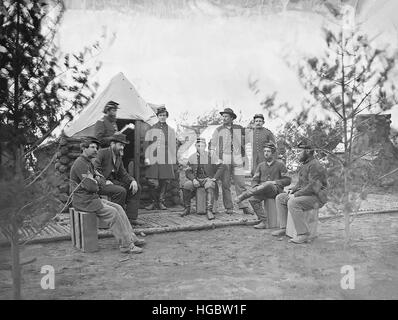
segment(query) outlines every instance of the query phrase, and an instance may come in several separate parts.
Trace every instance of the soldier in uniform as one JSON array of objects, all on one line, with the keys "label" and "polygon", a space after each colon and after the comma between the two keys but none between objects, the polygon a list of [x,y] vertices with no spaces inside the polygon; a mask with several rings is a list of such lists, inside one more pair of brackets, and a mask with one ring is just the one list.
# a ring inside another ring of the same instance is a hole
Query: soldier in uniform
[{"label": "soldier in uniform", "polygon": [[306,141],[302,141],[298,144],[298,148],[302,150],[299,160],[302,164],[299,169],[299,178],[297,184],[286,193],[279,194],[276,198],[276,206],[280,225],[280,229],[273,232],[272,236],[281,236],[286,234],[287,216],[288,210],[292,217],[297,234],[297,236],[290,241],[294,243],[303,243],[308,241],[308,227],[303,212],[309,210],[316,208],[321,208],[327,201],[327,195],[326,191],[327,183],[327,177],[326,170],[314,156],[314,150],[310,143]]},{"label": "soldier in uniform", "polygon": [[99,141],[94,138],[87,138],[81,144],[82,154],[76,159],[71,168],[70,174],[70,178],[73,183],[74,192],[72,198],[72,204],[75,209],[87,212],[93,212],[103,222],[107,224],[118,242],[121,253],[140,253],[144,250],[138,247],[144,244],[145,240],[138,238],[133,231],[131,225],[123,208],[118,204],[100,198],[98,194],[99,188],[99,182],[103,177],[96,174],[92,160],[96,157]]},{"label": "soldier in uniform", "polygon": [[119,104],[113,101],[108,101],[103,109],[103,113],[106,115],[102,119],[98,120],[95,125],[95,137],[100,141],[101,147],[109,147],[111,138],[115,133],[119,133],[116,122],[117,109]]},{"label": "soldier in uniform", "polygon": [[195,196],[195,192],[198,187],[204,187],[206,191],[207,204],[206,205],[207,216],[209,220],[214,219],[213,209],[217,185],[216,181],[220,178],[225,168],[224,165],[213,163],[210,154],[205,150],[206,146],[206,139],[198,137],[196,143],[196,153],[190,156],[187,163],[188,167],[185,172],[188,180],[183,184],[183,200],[185,209],[181,214],[181,216],[189,215],[190,210],[191,199]]},{"label": "soldier in uniform", "polygon": [[261,222],[253,227],[257,229],[266,229],[268,226],[267,221],[267,217],[262,204],[263,200],[271,198],[272,199],[282,192],[285,186],[288,186],[291,182],[291,177],[286,176],[287,170],[285,165],[282,161],[275,159],[276,146],[272,143],[266,143],[263,149],[263,152],[265,161],[261,162],[257,167],[254,175],[252,179],[252,188],[238,196],[238,203],[244,199],[248,199],[260,221]]},{"label": "soldier in uniform", "polygon": [[[235,187],[237,195],[239,195],[247,189],[245,181],[244,165],[245,149],[245,130],[242,126],[232,123],[237,117],[232,108],[226,108],[220,113],[223,117],[223,125],[217,127],[212,137],[209,150],[212,155],[212,158],[220,159],[226,167],[221,178],[222,184],[223,203],[227,214],[231,214],[234,212],[231,191],[231,175],[234,180]],[[246,200],[239,203],[239,207],[243,212],[245,214],[255,214]]]},{"label": "soldier in uniform", "polygon": [[264,156],[264,152],[263,152],[265,144],[271,142],[275,144],[276,143],[275,138],[272,132],[268,129],[264,127],[264,118],[263,114],[255,114],[253,118],[254,126],[252,130],[250,130],[246,137],[246,142],[250,147],[252,151],[251,176],[253,176],[256,169],[258,165],[265,160]]},{"label": "soldier in uniform", "polygon": [[145,164],[148,166],[146,170],[146,176],[148,185],[150,186],[149,191],[152,202],[149,206],[146,207],[147,210],[153,210],[157,205],[162,210],[166,210],[165,201],[167,186],[170,180],[175,179],[174,169],[176,166],[176,136],[175,132],[166,122],[169,114],[165,106],[161,106],[157,110],[156,114],[159,121],[150,127],[145,136]]}]

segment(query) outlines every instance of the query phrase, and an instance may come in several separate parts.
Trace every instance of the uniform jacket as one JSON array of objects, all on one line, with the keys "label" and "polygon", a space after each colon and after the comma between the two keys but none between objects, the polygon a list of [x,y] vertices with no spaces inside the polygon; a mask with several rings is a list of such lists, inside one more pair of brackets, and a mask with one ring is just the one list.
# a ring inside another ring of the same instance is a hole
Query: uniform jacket
[{"label": "uniform jacket", "polygon": [[97,156],[94,161],[94,167],[98,172],[104,176],[105,180],[109,180],[116,184],[128,186],[131,182],[136,180],[128,174],[123,164],[121,156],[116,157],[116,163],[113,162],[112,152],[111,147],[107,147],[109,148],[104,148],[99,150]]},{"label": "uniform jacket", "polygon": [[253,175],[257,167],[261,162],[265,161],[264,154],[264,148],[265,144],[271,142],[276,143],[275,138],[271,131],[266,128],[262,127],[263,128],[254,128],[246,134],[246,144],[250,144],[252,152],[252,168],[251,173]]},{"label": "uniform jacket", "polygon": [[111,121],[108,116],[104,116],[104,117],[96,122],[95,127],[95,137],[100,141],[101,145],[101,147],[108,147],[110,144],[110,139],[113,134],[118,130],[116,122]]},{"label": "uniform jacket", "polygon": [[279,192],[282,192],[283,188],[291,184],[291,178],[287,176],[287,170],[285,165],[282,161],[274,160],[270,165],[265,161],[261,162],[257,167],[255,171],[254,175],[252,179],[252,187],[268,181],[275,181]]},{"label": "uniform jacket", "polygon": [[176,148],[176,135],[173,129],[165,123],[158,122],[151,126],[146,133],[144,147],[145,145],[145,158],[146,158],[153,162],[146,168],[146,179],[175,179],[174,171],[174,167],[176,167],[176,159],[177,155]]},{"label": "uniform jacket", "polygon": [[188,167],[185,172],[186,176],[189,180],[197,179],[201,179],[209,177],[211,178],[215,177],[217,171],[221,169],[221,164],[214,164],[214,160],[213,163],[209,152],[205,151],[201,155],[196,152],[189,157],[187,164]]},{"label": "uniform jacket", "polygon": [[299,169],[299,178],[297,184],[292,188],[292,192],[296,196],[317,196],[320,202],[320,205],[323,206],[327,201],[326,189],[327,185],[327,176],[325,168],[320,164],[318,160],[311,156]]},{"label": "uniform jacket", "polygon": [[86,178],[83,176],[90,172],[94,177],[95,175],[94,167],[90,160],[82,155],[80,155],[73,164],[71,168],[70,174],[70,178],[72,181],[72,191],[81,183],[81,185],[74,192],[72,198],[72,203],[73,207],[79,210],[87,212],[94,212],[103,208],[101,200],[98,194],[99,188],[97,181],[94,179]]},{"label": "uniform jacket", "polygon": [[245,155],[245,129],[241,126],[236,124],[232,124],[232,128],[228,129],[224,124],[216,128],[211,139],[209,147],[209,151],[214,151],[217,156],[222,160],[227,155],[235,155],[239,156],[243,158]]}]

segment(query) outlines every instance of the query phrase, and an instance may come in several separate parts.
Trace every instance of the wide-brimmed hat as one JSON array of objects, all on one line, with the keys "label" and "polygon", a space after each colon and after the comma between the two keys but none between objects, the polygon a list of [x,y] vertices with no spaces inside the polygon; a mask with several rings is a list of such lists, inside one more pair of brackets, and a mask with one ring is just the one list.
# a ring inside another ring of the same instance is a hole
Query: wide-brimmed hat
[{"label": "wide-brimmed hat", "polygon": [[230,114],[231,115],[234,120],[235,118],[236,120],[237,116],[231,108],[225,108],[223,112],[222,110],[220,113],[220,115],[226,114]]},{"label": "wide-brimmed hat", "polygon": [[165,106],[166,105],[161,105],[161,106],[157,108],[156,113],[157,117],[160,113],[166,113],[168,118],[169,114],[169,113]]},{"label": "wide-brimmed hat", "polygon": [[265,119],[263,114],[255,114],[253,118],[254,121],[256,118],[261,118],[264,122]]},{"label": "wide-brimmed hat", "polygon": [[119,142],[125,144],[129,144],[130,142],[126,139],[126,135],[121,133],[115,133],[115,134],[111,136],[110,141],[111,142]]},{"label": "wide-brimmed hat", "polygon": [[111,100],[109,101],[108,101],[104,107],[103,112],[104,113],[105,113],[110,109],[114,108],[115,109],[119,109],[119,104],[116,102]]}]

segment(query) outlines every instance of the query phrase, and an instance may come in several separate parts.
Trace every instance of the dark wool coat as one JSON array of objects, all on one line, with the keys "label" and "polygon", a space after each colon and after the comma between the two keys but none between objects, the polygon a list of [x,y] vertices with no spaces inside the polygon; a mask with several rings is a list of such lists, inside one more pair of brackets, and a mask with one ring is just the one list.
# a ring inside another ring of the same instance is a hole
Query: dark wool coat
[{"label": "dark wool coat", "polygon": [[98,194],[99,188],[97,181],[95,179],[87,178],[83,176],[90,172],[94,177],[95,175],[94,167],[90,160],[82,155],[80,155],[73,164],[71,168],[70,174],[70,178],[72,181],[72,191],[81,183],[81,185],[77,188],[72,197],[72,204],[74,208],[81,211],[90,212],[94,212],[103,208],[101,200]]},{"label": "dark wool coat", "polygon": [[249,131],[246,135],[246,144],[250,143],[252,150],[252,167],[251,174],[253,175],[257,167],[261,162],[265,161],[264,154],[264,147],[266,143],[273,142],[275,145],[276,141],[275,138],[271,131],[264,127],[262,128],[255,128]]},{"label": "dark wool coat", "polygon": [[176,158],[177,154],[176,149],[176,135],[173,129],[165,123],[158,122],[151,126],[146,133],[144,147],[145,145],[145,158],[150,159],[150,165],[147,167],[145,175],[147,179],[175,179],[174,170],[176,166]]},{"label": "dark wool coat", "polygon": [[101,147],[108,147],[110,144],[110,139],[113,134],[118,130],[116,123],[117,122],[110,121],[109,117],[108,116],[104,116],[104,117],[96,122],[95,127],[95,137],[100,141]]}]

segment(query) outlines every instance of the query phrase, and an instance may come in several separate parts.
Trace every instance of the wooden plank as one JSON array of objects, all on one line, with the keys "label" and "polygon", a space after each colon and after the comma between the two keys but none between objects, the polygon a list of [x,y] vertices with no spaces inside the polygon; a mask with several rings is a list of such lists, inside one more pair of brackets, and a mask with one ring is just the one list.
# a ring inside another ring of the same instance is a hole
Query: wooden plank
[{"label": "wooden plank", "polygon": [[80,226],[82,249],[85,252],[94,252],[98,250],[98,245],[97,222],[97,216],[93,213],[80,212],[80,220],[81,222]]}]

